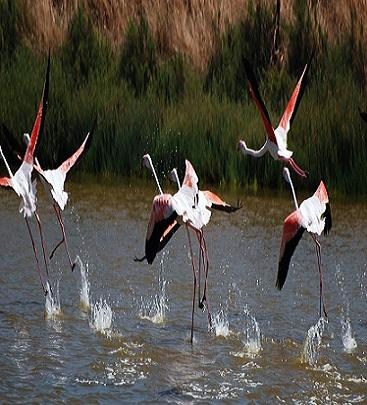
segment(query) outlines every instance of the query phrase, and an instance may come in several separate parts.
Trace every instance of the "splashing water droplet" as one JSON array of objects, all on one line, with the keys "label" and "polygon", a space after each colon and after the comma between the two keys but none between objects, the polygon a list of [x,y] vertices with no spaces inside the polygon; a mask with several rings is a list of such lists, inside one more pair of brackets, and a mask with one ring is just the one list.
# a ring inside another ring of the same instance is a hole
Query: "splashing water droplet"
[{"label": "splashing water droplet", "polygon": [[56,291],[51,292],[51,288],[48,282],[47,281],[46,286],[47,293],[45,301],[45,317],[46,319],[50,319],[52,320],[58,317],[61,313],[60,299],[59,292],[59,283],[58,281]]},{"label": "splashing water droplet", "polygon": [[80,298],[80,305],[83,310],[88,310],[90,307],[90,297],[89,299],[90,284],[88,278],[88,262],[86,266],[85,267],[79,256],[78,254],[76,258],[76,263],[78,264],[80,271],[81,277]]},{"label": "splashing water droplet", "polygon": [[166,281],[164,278],[164,267],[165,253],[164,251],[160,264],[160,269],[158,277],[158,292],[152,297],[147,300],[142,299],[141,307],[139,313],[140,318],[149,320],[154,323],[161,324],[165,322],[166,318],[166,313],[169,308],[168,305],[168,299],[166,293]]},{"label": "splashing water droplet", "polygon": [[245,327],[244,332],[245,336],[244,343],[244,349],[248,355],[255,355],[259,353],[262,348],[261,345],[261,334],[260,329],[255,317],[251,315],[247,307],[246,306],[244,310],[245,318]]},{"label": "splashing water droplet", "polygon": [[216,336],[220,336],[227,337],[229,334],[229,322],[227,318],[227,316],[224,312],[222,308],[214,317],[213,320],[213,326]]},{"label": "splashing water droplet", "polygon": [[303,363],[307,363],[312,366],[316,365],[319,357],[320,350],[322,338],[326,322],[328,321],[325,318],[321,317],[315,325],[311,326],[307,332],[306,338],[304,342],[301,356],[301,360]]},{"label": "splashing water droplet", "polygon": [[91,318],[91,326],[97,331],[102,333],[111,328],[112,321],[112,317],[113,313],[111,308],[106,301],[101,299],[95,303],[92,307]]},{"label": "splashing water droplet", "polygon": [[341,320],[342,330],[342,341],[346,352],[352,352],[356,347],[357,349],[357,344],[355,339],[352,334],[351,324],[349,318],[345,318]]},{"label": "splashing water droplet", "polygon": [[342,271],[340,265],[337,265],[336,268],[337,269],[335,274],[337,281],[342,293],[343,301],[343,305],[341,311],[341,337],[345,352],[352,352],[357,346],[357,342],[353,336],[350,318],[350,304],[344,286],[344,276]]}]

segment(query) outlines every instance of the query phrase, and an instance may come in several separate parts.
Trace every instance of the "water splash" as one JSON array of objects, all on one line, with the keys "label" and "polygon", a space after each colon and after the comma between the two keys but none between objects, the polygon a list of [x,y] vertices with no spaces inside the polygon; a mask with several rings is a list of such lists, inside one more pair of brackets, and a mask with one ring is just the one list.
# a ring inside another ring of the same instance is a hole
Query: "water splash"
[{"label": "water splash", "polygon": [[88,262],[85,267],[79,255],[77,255],[76,258],[76,262],[78,265],[80,270],[81,278],[80,297],[80,305],[83,310],[87,311],[90,307],[90,299],[89,295],[90,289],[90,284],[88,278]]},{"label": "water splash", "polygon": [[344,276],[342,271],[340,265],[335,266],[337,269],[335,274],[337,281],[342,293],[343,299],[343,305],[341,309],[341,337],[345,352],[351,352],[357,347],[357,343],[353,335],[350,318],[350,303],[345,290],[344,285]]},{"label": "water splash", "polygon": [[52,319],[50,320],[57,318],[61,313],[60,299],[59,290],[59,282],[57,282],[56,292],[54,289],[51,293],[51,288],[49,283],[47,280],[46,285],[46,290],[47,292],[45,302],[45,318],[48,319]]},{"label": "water splash", "polygon": [[146,319],[156,324],[161,324],[165,322],[166,318],[166,314],[169,308],[168,305],[168,299],[166,293],[166,286],[167,282],[164,278],[164,263],[166,252],[164,252],[161,259],[160,264],[160,268],[158,276],[158,291],[152,298],[152,296],[147,300],[142,299],[139,315],[141,319]]},{"label": "water splash", "polygon": [[345,318],[341,320],[342,330],[342,341],[346,352],[352,352],[356,347],[357,349],[357,344],[355,339],[352,334],[352,331],[350,322],[349,318]]},{"label": "water splash", "polygon": [[307,332],[306,338],[303,345],[301,356],[301,360],[303,363],[307,363],[312,366],[316,365],[318,361],[319,357],[323,333],[327,322],[326,318],[320,317],[318,321],[315,325],[311,326]]},{"label": "water splash", "polygon": [[213,329],[215,332],[216,336],[220,336],[227,337],[229,334],[229,322],[226,314],[222,308],[214,317],[213,320]]},{"label": "water splash", "polygon": [[255,317],[251,315],[247,306],[245,306],[244,311],[245,319],[244,324],[245,322],[244,336],[245,334],[244,343],[244,347],[246,354],[251,355],[257,355],[262,348],[261,343],[261,334],[260,329]]},{"label": "water splash", "polygon": [[92,307],[91,316],[91,325],[96,331],[104,333],[107,330],[111,328],[112,323],[112,319],[113,313],[111,308],[106,301],[101,299],[95,303]]},{"label": "water splash", "polygon": [[166,312],[168,308],[166,293],[166,280],[161,280],[163,281],[159,281],[159,291],[154,297],[150,297],[150,299],[146,301],[142,300],[141,308],[140,309],[139,316],[143,319],[149,320],[154,323],[159,324],[164,323],[166,318]]}]

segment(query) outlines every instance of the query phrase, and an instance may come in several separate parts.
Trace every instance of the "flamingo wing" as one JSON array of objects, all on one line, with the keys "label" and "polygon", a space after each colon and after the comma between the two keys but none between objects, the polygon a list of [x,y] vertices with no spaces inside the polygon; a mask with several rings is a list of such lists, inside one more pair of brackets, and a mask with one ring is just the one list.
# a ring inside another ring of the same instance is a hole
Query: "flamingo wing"
[{"label": "flamingo wing", "polygon": [[275,136],[273,127],[272,126],[269,114],[259,92],[258,85],[250,64],[246,59],[244,62],[250,94],[257,107],[259,111],[266,130],[267,135],[270,141],[277,144],[277,140]]},{"label": "flamingo wing", "polygon": [[296,210],[287,217],[284,222],[283,229],[283,233],[280,252],[280,258],[278,266],[278,271],[276,283],[276,287],[281,290],[283,286],[287,276],[290,262],[292,256],[305,230],[305,229],[301,224],[302,218],[299,210]]},{"label": "flamingo wing", "polygon": [[86,153],[88,150],[90,146],[92,138],[93,130],[87,134],[87,135],[83,142],[80,146],[74,153],[72,156],[71,156],[66,160],[59,166],[59,170],[66,176],[66,175],[70,169],[78,163]]},{"label": "flamingo wing", "polygon": [[320,201],[323,204],[325,204],[325,209],[321,215],[321,219],[325,219],[325,224],[323,232],[325,236],[328,235],[331,229],[332,225],[332,220],[331,209],[330,207],[328,193],[325,185],[323,181],[321,181],[318,187],[318,188],[314,194]]},{"label": "flamingo wing", "polygon": [[306,64],[298,82],[289,100],[285,110],[279,123],[279,127],[283,128],[284,132],[283,132],[285,139],[286,144],[286,137],[292,123],[294,119],[299,106],[301,100],[304,93],[307,81],[306,79],[308,70],[309,70],[310,63]]},{"label": "flamingo wing", "polygon": [[34,153],[38,138],[39,135],[42,131],[45,119],[46,110],[47,110],[48,99],[49,83],[50,61],[50,52],[48,56],[48,61],[43,90],[42,96],[36,117],[31,134],[30,140],[27,146],[26,152],[23,160],[32,165],[33,165]]},{"label": "flamingo wing", "polygon": [[237,211],[238,209],[242,208],[242,205],[234,206],[231,205],[222,200],[219,196],[212,192],[208,190],[204,190],[203,193],[205,197],[211,205],[212,208],[216,210],[223,211],[230,213]]},{"label": "flamingo wing", "polygon": [[148,225],[145,247],[145,252],[146,258],[149,264],[152,263],[157,253],[162,250],[177,230],[179,226],[176,220],[177,214],[173,209],[171,205],[171,195],[167,194],[155,196],[153,201],[150,218]]},{"label": "flamingo wing", "polygon": [[0,178],[0,186],[7,187],[12,187],[11,180],[11,179],[7,177],[4,177]]}]

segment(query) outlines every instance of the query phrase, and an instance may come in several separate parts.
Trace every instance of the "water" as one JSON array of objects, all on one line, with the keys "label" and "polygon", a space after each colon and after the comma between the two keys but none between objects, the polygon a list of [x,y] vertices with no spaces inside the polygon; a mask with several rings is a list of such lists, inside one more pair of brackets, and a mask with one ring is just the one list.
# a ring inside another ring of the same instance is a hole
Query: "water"
[{"label": "water", "polygon": [[[80,255],[82,262],[71,273],[64,248],[60,246],[49,266],[60,312],[51,319],[45,319],[45,300],[38,278],[32,250],[24,221],[18,213],[18,201],[12,193],[0,192],[0,265],[0,399],[7,403],[35,402],[194,403],[275,403],[365,403],[367,399],[367,271],[366,204],[332,204],[333,228],[328,239],[321,236],[325,297],[329,317],[320,340],[310,340],[316,357],[302,356],[310,327],[317,325],[319,318],[318,270],[313,240],[305,234],[294,255],[287,280],[281,293],[275,289],[278,256],[283,220],[293,207],[289,195],[248,197],[244,193],[239,196],[245,207],[231,216],[214,212],[206,233],[210,262],[208,294],[215,327],[209,332],[206,312],[195,309],[194,346],[190,345],[192,290],[192,271],[187,252],[187,236],[184,228],[178,231],[167,247],[165,255],[159,254],[153,265],[133,262],[133,258],[143,253],[146,229],[154,186],[87,184],[67,184],[71,200],[63,215],[72,256]],[[43,223],[48,251],[59,239],[59,227],[41,189],[39,213]],[[142,302],[146,303],[148,320],[142,316]],[[237,200],[237,195],[223,195],[230,202]],[[357,347],[348,349],[352,344],[353,338]],[[89,309],[80,302],[89,303]]]},{"label": "water", "polygon": [[88,267],[87,269],[88,264],[85,266],[78,254],[76,260],[76,262],[80,270],[81,282],[80,280],[81,285],[80,290],[80,305],[82,309],[86,311],[89,310],[90,306],[90,300],[89,296],[90,288],[90,284],[88,278]]}]

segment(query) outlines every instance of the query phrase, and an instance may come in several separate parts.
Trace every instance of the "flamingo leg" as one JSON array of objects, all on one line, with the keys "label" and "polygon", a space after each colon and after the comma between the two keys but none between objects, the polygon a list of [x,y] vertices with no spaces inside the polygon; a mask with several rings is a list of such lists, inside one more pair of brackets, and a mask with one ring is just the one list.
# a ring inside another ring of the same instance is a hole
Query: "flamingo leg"
[{"label": "flamingo leg", "polygon": [[312,235],[313,238],[315,242],[317,256],[318,262],[318,266],[320,281],[319,280],[320,292],[319,313],[321,318],[322,311],[327,319],[328,316],[324,302],[323,289],[323,279],[321,261],[321,246],[318,240],[317,239],[316,235]]},{"label": "flamingo leg", "polygon": [[209,265],[206,242],[202,231],[200,229],[198,232],[197,230],[197,235],[201,251],[201,260],[203,261],[203,265],[205,276],[205,281],[203,295],[201,301],[200,299],[199,307],[202,308],[204,307],[204,300],[205,302],[207,307],[208,315],[208,323],[211,330],[212,326],[212,321],[210,309],[210,306],[206,295],[207,291],[207,287],[208,269]]},{"label": "flamingo leg", "polygon": [[44,281],[43,283],[40,267],[38,257],[36,247],[32,234],[28,219],[25,216],[25,220],[27,227],[31,240],[34,253],[36,261],[39,277],[43,291],[46,296],[47,292],[47,291],[44,285]]},{"label": "flamingo leg", "polygon": [[197,281],[196,278],[196,272],[194,262],[193,254],[192,250],[191,239],[188,227],[186,224],[186,229],[188,238],[190,255],[193,273],[193,291],[192,310],[191,334],[190,341],[192,345],[193,343],[194,323],[194,310],[195,306],[196,286]]},{"label": "flamingo leg", "polygon": [[68,243],[66,238],[65,229],[64,223],[62,218],[60,209],[54,202],[53,206],[61,229],[62,235],[62,239],[55,247],[52,251],[50,255],[50,261],[58,248],[62,243],[64,243],[70,266],[72,271],[73,271],[76,263],[71,260],[71,256],[69,250]]},{"label": "flamingo leg", "polygon": [[305,178],[306,176],[307,178],[307,173],[299,167],[296,163],[293,158],[289,158],[287,161],[292,169],[300,176]]},{"label": "flamingo leg", "polygon": [[[50,279],[49,275],[48,266],[46,255],[45,246],[43,235],[41,222],[39,216],[37,212],[35,210],[34,214],[37,221],[38,226],[40,235],[42,248],[45,266],[46,270],[47,278],[50,284]],[[52,294],[52,292],[51,283],[50,285],[50,290]]]}]

